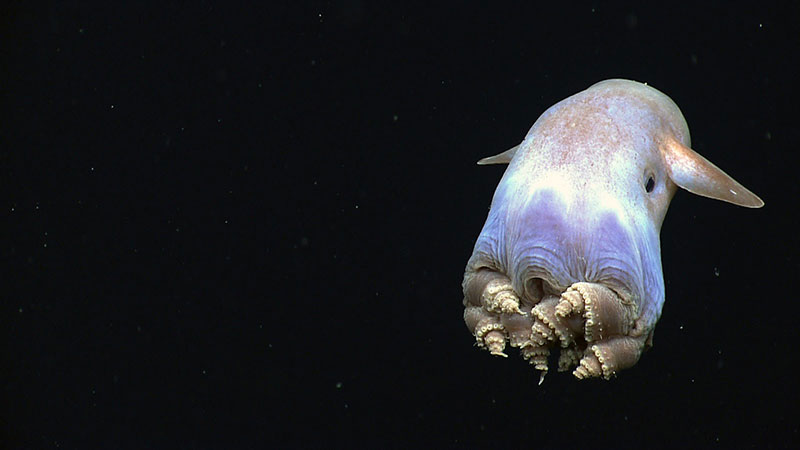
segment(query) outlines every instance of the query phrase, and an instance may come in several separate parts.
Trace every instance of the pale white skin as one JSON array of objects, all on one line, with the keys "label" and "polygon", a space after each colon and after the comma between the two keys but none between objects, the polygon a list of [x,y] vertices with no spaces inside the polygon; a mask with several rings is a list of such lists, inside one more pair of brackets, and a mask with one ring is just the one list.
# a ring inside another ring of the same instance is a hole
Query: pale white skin
[{"label": "pale white skin", "polygon": [[644,84],[626,80],[606,80],[556,104],[541,115],[518,147],[482,161],[478,164],[510,163],[495,193],[490,212],[464,274],[465,322],[479,345],[502,357],[507,340],[545,376],[550,348],[561,347],[559,370],[572,369],[578,378],[607,377],[635,364],[645,346],[649,345],[664,302],[664,287],[660,258],[659,232],[671,199],[678,186],[695,193],[748,207],[761,207],[764,202],[690,148],[689,130],[679,109],[666,95]]}]

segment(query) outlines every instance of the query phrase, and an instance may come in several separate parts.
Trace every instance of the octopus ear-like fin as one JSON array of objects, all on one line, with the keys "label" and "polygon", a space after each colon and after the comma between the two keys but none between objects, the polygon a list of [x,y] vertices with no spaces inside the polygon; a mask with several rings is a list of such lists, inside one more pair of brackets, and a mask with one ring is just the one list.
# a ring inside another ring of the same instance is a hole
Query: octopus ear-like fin
[{"label": "octopus ear-like fin", "polygon": [[476,163],[479,165],[504,164],[508,164],[511,160],[519,147],[519,144],[506,151],[499,154],[481,159]]},{"label": "octopus ear-like fin", "polygon": [[761,208],[765,203],[757,196],[702,156],[673,138],[669,138],[662,142],[660,149],[665,161],[669,176],[676,185],[695,194],[723,201],[750,208]]}]

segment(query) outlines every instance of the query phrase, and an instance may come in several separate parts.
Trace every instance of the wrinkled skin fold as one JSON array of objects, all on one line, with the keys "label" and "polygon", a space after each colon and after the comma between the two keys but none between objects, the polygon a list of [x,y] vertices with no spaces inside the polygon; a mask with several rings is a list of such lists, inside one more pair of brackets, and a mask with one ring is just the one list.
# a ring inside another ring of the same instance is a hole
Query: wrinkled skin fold
[{"label": "wrinkled skin fold", "polygon": [[690,148],[688,128],[677,106],[664,94],[648,86],[628,80],[606,80],[553,106],[537,120],[522,143],[506,152],[481,160],[479,164],[510,164],[494,194],[490,211],[466,268],[463,283],[464,321],[479,346],[498,356],[506,356],[507,346],[513,347],[541,373],[540,383],[548,371],[548,357],[557,350],[559,371],[571,370],[578,379],[601,377],[607,379],[637,363],[644,349],[652,345],[653,331],[661,313],[665,297],[660,252],[659,232],[668,206],[678,186],[696,194],[752,208],[761,207],[762,200]]}]

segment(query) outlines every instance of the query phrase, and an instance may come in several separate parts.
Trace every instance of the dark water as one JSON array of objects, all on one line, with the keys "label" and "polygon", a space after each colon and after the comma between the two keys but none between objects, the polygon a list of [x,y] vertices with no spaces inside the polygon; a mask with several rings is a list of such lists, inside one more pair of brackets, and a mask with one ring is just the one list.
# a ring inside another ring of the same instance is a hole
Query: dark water
[{"label": "dark water", "polygon": [[[797,92],[793,68],[798,62],[797,8],[747,2],[687,9],[670,3],[655,7],[596,4],[579,7],[451,4],[403,5],[399,2],[307,2],[300,6],[198,2],[51,2],[6,6],[2,15],[2,120],[0,124],[4,282],[0,304],[0,448],[215,448],[356,447],[655,448],[794,448],[798,447],[797,330]],[[693,147],[766,200],[764,209],[749,210],[678,192],[661,232],[667,299],[652,347],[636,366],[608,382],[579,382],[568,374],[551,373],[540,387],[537,374],[520,358],[498,359],[476,349],[462,319],[461,276],[503,168],[475,166],[475,161],[517,144],[544,109],[600,80],[617,77],[646,81],[669,95],[681,107],[692,132]]]}]

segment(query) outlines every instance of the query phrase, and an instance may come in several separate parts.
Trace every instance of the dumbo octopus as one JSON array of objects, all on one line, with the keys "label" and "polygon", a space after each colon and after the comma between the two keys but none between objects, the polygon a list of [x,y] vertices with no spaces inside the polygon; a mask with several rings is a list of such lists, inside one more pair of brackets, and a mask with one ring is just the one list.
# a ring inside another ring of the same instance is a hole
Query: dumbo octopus
[{"label": "dumbo octopus", "polygon": [[494,194],[489,213],[466,267],[463,284],[465,323],[479,345],[494,355],[504,356],[507,342],[540,372],[540,384],[547,373],[550,350],[559,347],[558,371],[571,370],[578,379],[601,377],[607,379],[637,363],[644,348],[652,346],[653,332],[666,298],[661,263],[659,233],[670,202],[678,186],[692,193],[751,208],[764,206],[761,199],[690,148],[689,130],[680,110],[669,97],[648,85],[628,80],[605,80],[548,108],[534,124],[521,144],[503,153],[480,160],[478,164],[509,164]]}]

